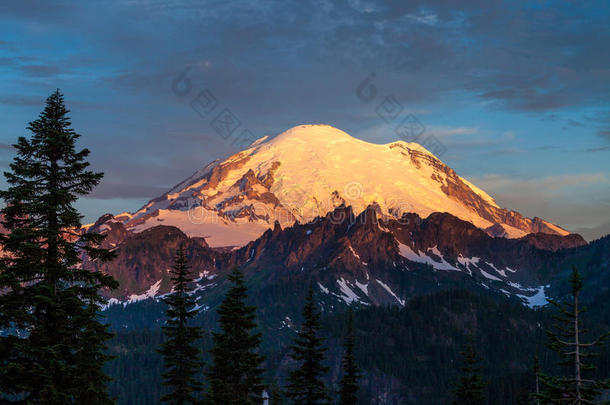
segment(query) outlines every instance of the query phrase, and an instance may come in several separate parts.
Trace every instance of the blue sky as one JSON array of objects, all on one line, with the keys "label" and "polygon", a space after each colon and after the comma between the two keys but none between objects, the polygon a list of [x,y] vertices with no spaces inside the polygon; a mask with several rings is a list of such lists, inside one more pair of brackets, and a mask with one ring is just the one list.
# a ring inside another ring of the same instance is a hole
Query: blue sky
[{"label": "blue sky", "polygon": [[[493,195],[502,206],[550,220],[591,239],[610,233],[610,6],[608,2],[538,1],[527,2],[461,1],[281,1],[247,2],[185,0],[38,1],[4,2],[0,16],[0,164],[5,169],[13,156],[10,146],[40,111],[46,98],[57,86],[64,92],[77,131],[83,135],[82,145],[91,149],[94,167],[107,173],[102,185],[79,205],[89,221],[106,212],[133,211],[211,160],[234,153],[240,148],[218,135],[210,124],[214,114],[226,108],[241,122],[236,134],[247,128],[255,137],[278,133],[301,123],[327,123],[370,142],[388,142],[397,139],[395,120],[387,124],[375,111],[388,96],[402,105],[401,116],[413,115],[425,128],[425,136],[432,135],[447,149],[441,158],[457,172]],[[204,89],[215,98],[218,107],[208,116],[201,117],[190,104]],[[376,97],[368,102],[357,96],[358,85],[372,74]]]}]

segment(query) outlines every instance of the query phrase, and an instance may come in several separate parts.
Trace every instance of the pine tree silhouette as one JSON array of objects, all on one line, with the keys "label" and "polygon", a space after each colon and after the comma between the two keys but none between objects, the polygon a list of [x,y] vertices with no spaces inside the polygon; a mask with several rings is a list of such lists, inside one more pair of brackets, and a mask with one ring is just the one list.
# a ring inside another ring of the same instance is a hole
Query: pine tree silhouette
[{"label": "pine tree silhouette", "polygon": [[473,339],[470,337],[462,353],[462,360],[461,375],[458,382],[453,403],[455,405],[479,405],[485,403],[485,398],[483,392],[485,385],[480,375],[480,369],[479,364],[480,360],[474,348]]},{"label": "pine tree silhouette", "polygon": [[325,359],[325,350],[322,345],[322,339],[319,335],[319,324],[320,316],[316,309],[313,294],[313,290],[310,286],[303,310],[303,322],[291,348],[291,358],[299,363],[299,367],[291,372],[288,378],[287,395],[295,404],[312,405],[329,403],[329,399],[326,387],[322,379],[329,368],[322,364]]},{"label": "pine tree silhouette", "polygon": [[0,194],[6,205],[2,210],[2,224],[9,232],[0,236],[0,244],[4,253],[0,262],[0,329],[13,330],[11,334],[0,337],[0,391],[29,403],[61,404],[72,403],[106,404],[112,402],[106,391],[107,377],[101,369],[109,357],[104,354],[105,342],[110,336],[99,318],[99,309],[106,301],[98,294],[101,288],[115,288],[119,285],[113,278],[100,272],[81,268],[81,257],[85,254],[94,262],[112,259],[113,254],[99,246],[103,239],[102,235],[80,232],[81,217],[73,205],[79,197],[88,194],[100,181],[103,175],[88,170],[88,149],[76,151],[75,144],[79,136],[72,128],[62,94],[58,90],[48,97],[43,113],[29,124],[30,138],[20,137],[14,147],[17,154],[5,175],[9,188]]},{"label": "pine tree silhouette", "polygon": [[354,352],[353,319],[353,312],[351,306],[348,311],[347,326],[347,332],[344,343],[344,355],[342,360],[343,376],[339,383],[339,405],[355,405],[358,401],[357,393],[359,389],[360,370],[359,369],[355,362],[353,350]]},{"label": "pine tree silhouette", "polygon": [[564,377],[552,376],[541,373],[539,377],[542,387],[541,392],[535,396],[542,404],[553,403],[566,403],[578,405],[602,403],[608,403],[599,399],[602,390],[610,389],[610,380],[598,381],[586,378],[583,374],[596,368],[586,360],[599,355],[591,350],[591,349],[604,343],[609,334],[605,334],[590,342],[583,343],[583,336],[587,331],[583,328],[581,315],[586,312],[586,308],[582,307],[580,301],[580,295],[583,284],[582,277],[577,268],[573,267],[571,277],[571,300],[565,303],[561,303],[551,299],[547,299],[560,313],[554,317],[556,321],[555,332],[551,330],[547,331],[547,336],[550,342],[548,346],[560,356],[559,364],[568,368],[570,372]]},{"label": "pine tree silhouette", "polygon": [[261,334],[254,331],[256,327],[255,307],[246,305],[247,291],[243,275],[236,266],[227,278],[232,284],[218,310],[221,332],[214,334],[214,346],[211,352],[213,359],[213,363],[208,373],[210,388],[210,399],[216,404],[262,404],[263,382],[262,356],[257,353],[261,340]]},{"label": "pine tree silhouette", "polygon": [[203,334],[199,327],[189,326],[189,322],[197,315],[195,298],[191,295],[193,281],[184,248],[180,247],[176,254],[174,265],[171,271],[172,276],[173,290],[164,300],[168,307],[166,311],[167,323],[162,328],[167,339],[161,346],[159,351],[164,357],[166,371],[163,375],[163,385],[170,387],[170,391],[161,398],[162,402],[175,405],[195,404],[198,400],[198,394],[202,389],[202,384],[198,378],[198,374],[202,368],[201,351],[197,344]]}]

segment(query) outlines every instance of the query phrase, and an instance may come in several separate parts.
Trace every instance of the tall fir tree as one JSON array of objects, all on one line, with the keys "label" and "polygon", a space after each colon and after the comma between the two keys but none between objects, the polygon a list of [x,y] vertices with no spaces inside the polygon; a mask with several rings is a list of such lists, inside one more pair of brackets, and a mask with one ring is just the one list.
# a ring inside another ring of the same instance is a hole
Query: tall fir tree
[{"label": "tall fir tree", "polygon": [[43,113],[27,127],[32,137],[19,137],[14,147],[17,154],[5,175],[9,188],[0,194],[6,205],[2,210],[2,224],[8,231],[0,236],[0,244],[4,253],[0,261],[0,312],[0,329],[13,331],[0,339],[0,392],[28,403],[62,404],[74,403],[106,404],[112,402],[106,391],[107,378],[101,369],[108,358],[104,353],[105,342],[110,336],[99,318],[99,308],[106,302],[99,294],[101,288],[115,288],[119,285],[113,278],[100,272],[81,268],[84,254],[94,262],[112,259],[113,254],[99,246],[103,239],[102,235],[81,232],[81,216],[73,205],[77,199],[89,193],[100,181],[103,175],[88,170],[88,149],[77,151],[75,145],[79,136],[72,128],[62,94],[58,90],[48,97]]},{"label": "tall fir tree", "polygon": [[600,399],[601,392],[610,388],[610,380],[599,381],[586,378],[584,374],[596,368],[589,362],[592,357],[596,357],[598,353],[590,351],[606,342],[608,334],[603,335],[587,343],[583,343],[583,336],[588,331],[583,328],[581,315],[587,310],[581,305],[580,296],[583,285],[583,279],[577,268],[573,266],[571,277],[571,297],[567,302],[561,303],[551,299],[547,299],[560,313],[554,317],[556,322],[555,327],[556,331],[548,330],[547,335],[550,349],[557,353],[560,359],[559,364],[569,370],[564,376],[552,376],[541,373],[539,377],[542,387],[541,392],[534,396],[543,404],[567,403],[576,405],[609,403]]},{"label": "tall fir tree", "polygon": [[458,381],[455,392],[455,397],[453,401],[453,405],[481,405],[485,403],[484,389],[485,385],[480,374],[480,360],[475,350],[473,339],[470,337],[461,354],[462,358],[461,374]]},{"label": "tall fir tree", "polygon": [[357,404],[358,400],[357,394],[359,389],[360,370],[356,364],[354,356],[354,349],[353,314],[351,306],[348,310],[347,319],[347,329],[344,344],[344,354],[342,362],[343,375],[339,383],[339,405],[353,405]]},{"label": "tall fir tree", "polygon": [[540,400],[536,397],[540,392],[540,365],[538,355],[535,355],[530,369],[527,377],[531,377],[531,383],[526,387],[524,387],[523,391],[518,394],[516,401],[516,405],[540,405]]},{"label": "tall fir tree", "polygon": [[263,357],[258,353],[261,340],[261,333],[255,332],[256,326],[255,306],[246,305],[247,293],[244,276],[236,266],[227,278],[232,283],[218,310],[219,320],[221,331],[213,334],[214,347],[211,351],[213,362],[208,372],[210,391],[209,399],[216,405],[253,404],[262,404],[263,382],[263,371],[262,367]]},{"label": "tall fir tree", "polygon": [[310,286],[303,310],[303,322],[291,348],[291,358],[299,363],[299,367],[289,374],[286,394],[295,404],[306,405],[329,404],[328,392],[324,383],[323,378],[328,369],[323,363],[325,359],[325,349],[323,345],[323,339],[319,336],[320,326],[320,316],[316,308],[312,287]]},{"label": "tall fir tree", "polygon": [[201,350],[197,344],[202,337],[202,332],[199,327],[189,326],[189,322],[197,315],[195,298],[191,295],[193,280],[184,248],[180,247],[176,254],[174,266],[171,271],[173,287],[173,291],[163,300],[167,305],[166,315],[167,319],[166,325],[161,327],[166,337],[166,342],[162,343],[159,352],[163,355],[165,363],[165,369],[163,385],[170,387],[170,391],[161,398],[162,402],[174,405],[196,404],[199,400],[198,394],[202,389],[202,384],[199,378],[199,374],[203,366],[201,358]]}]

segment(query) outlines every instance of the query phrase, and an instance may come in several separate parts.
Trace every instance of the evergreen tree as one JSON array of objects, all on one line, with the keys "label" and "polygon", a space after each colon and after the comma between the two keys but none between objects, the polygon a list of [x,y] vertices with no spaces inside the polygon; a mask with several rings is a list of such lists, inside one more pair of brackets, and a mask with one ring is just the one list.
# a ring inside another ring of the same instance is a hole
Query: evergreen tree
[{"label": "evergreen tree", "polygon": [[270,384],[267,391],[268,391],[269,399],[269,405],[284,405],[285,403],[282,392],[281,387],[276,384],[277,383],[274,383]]},{"label": "evergreen tree", "polygon": [[75,403],[82,404],[111,404],[115,402],[107,396],[107,384],[112,380],[103,372],[103,365],[114,357],[107,354],[108,347],[106,341],[112,338],[113,334],[108,331],[108,325],[101,322],[100,316],[101,306],[97,298],[97,289],[92,283],[85,297],[88,310],[80,315],[80,325],[76,328],[82,330],[82,339],[77,343],[80,345],[76,353],[78,367],[76,371],[76,381],[79,387],[75,395]]},{"label": "evergreen tree", "polygon": [[75,144],[79,136],[73,129],[61,94],[58,89],[47,99],[44,111],[27,127],[32,134],[31,138],[20,137],[14,147],[17,154],[5,175],[9,188],[0,194],[6,205],[2,210],[2,224],[8,231],[0,236],[0,245],[4,252],[0,262],[0,329],[9,331],[8,335],[0,337],[0,392],[29,403],[61,404],[74,403],[106,404],[111,402],[106,392],[107,377],[102,372],[103,363],[109,358],[102,352],[109,335],[105,325],[100,322],[98,309],[106,302],[99,294],[100,289],[118,287],[113,278],[100,272],[82,268],[81,258],[85,255],[93,261],[107,261],[114,255],[99,246],[103,239],[101,235],[81,232],[81,217],[73,205],[78,198],[89,193],[100,181],[103,175],[88,170],[88,149],[77,151]]},{"label": "evergreen tree", "polygon": [[534,395],[530,398],[532,399],[530,402],[535,405],[539,405],[540,403],[539,399],[537,397],[540,393],[540,376],[541,370],[538,356],[536,355],[534,359],[533,371],[535,384],[534,387]]},{"label": "evergreen tree", "polygon": [[598,401],[603,390],[610,388],[610,380],[598,381],[585,378],[583,373],[596,369],[587,360],[598,355],[590,350],[604,343],[609,334],[603,335],[589,343],[583,343],[583,336],[587,331],[583,328],[581,314],[587,311],[580,304],[580,293],[582,289],[582,277],[577,269],[573,266],[571,278],[571,299],[564,304],[551,299],[547,300],[559,311],[559,315],[554,316],[556,332],[547,331],[547,336],[550,342],[548,346],[560,356],[560,366],[567,367],[570,371],[567,376],[561,377],[540,374],[540,380],[543,387],[540,393],[535,396],[543,404],[558,404],[562,403],[579,405],[601,403],[607,403],[607,401]]},{"label": "evergreen tree", "polygon": [[531,384],[527,384],[523,391],[518,395],[516,403],[518,405],[540,405],[540,400],[536,397],[540,392],[540,368],[539,359],[537,355],[535,355],[533,361],[532,366],[528,374],[528,378],[531,377]]},{"label": "evergreen tree", "polygon": [[167,323],[162,328],[167,340],[161,345],[159,352],[163,355],[165,362],[165,369],[163,385],[171,387],[171,391],[162,397],[162,401],[170,404],[181,405],[197,403],[197,394],[202,390],[202,385],[197,376],[203,364],[201,360],[201,351],[195,343],[202,338],[202,333],[199,327],[189,326],[188,322],[197,315],[195,298],[191,295],[193,279],[188,264],[184,248],[180,247],[177,252],[174,265],[171,271],[173,286],[173,291],[164,301],[168,306],[166,311]]},{"label": "evergreen tree", "polygon": [[352,308],[350,307],[348,311],[347,328],[347,334],[344,343],[344,355],[342,360],[343,376],[339,383],[339,405],[355,405],[358,401],[357,393],[359,388],[358,384],[360,376],[360,372],[358,366],[356,365],[353,352],[354,348],[353,323],[353,317]]},{"label": "evergreen tree", "polygon": [[483,391],[485,386],[480,375],[480,369],[479,364],[480,360],[474,348],[474,344],[470,337],[462,353],[462,360],[461,375],[458,382],[453,403],[455,405],[480,405],[485,403],[485,399]]},{"label": "evergreen tree", "polygon": [[255,307],[246,304],[247,292],[243,275],[236,266],[227,278],[232,284],[218,310],[221,332],[213,334],[214,346],[211,352],[213,363],[208,373],[210,388],[210,399],[217,405],[250,404],[260,404],[262,400],[263,384],[262,356],[257,353],[261,340],[261,334],[254,332],[256,325]]},{"label": "evergreen tree", "polygon": [[540,378],[539,380],[541,370],[539,361],[538,356],[535,356],[533,370],[535,378],[535,392],[537,395],[540,391]]},{"label": "evergreen tree", "polygon": [[287,395],[295,404],[306,405],[326,404],[329,400],[326,387],[322,379],[328,368],[322,364],[325,359],[325,350],[322,345],[323,341],[319,335],[320,323],[320,316],[316,309],[313,294],[313,290],[310,285],[303,311],[303,322],[291,348],[291,358],[300,363],[299,367],[291,372],[288,378]]}]

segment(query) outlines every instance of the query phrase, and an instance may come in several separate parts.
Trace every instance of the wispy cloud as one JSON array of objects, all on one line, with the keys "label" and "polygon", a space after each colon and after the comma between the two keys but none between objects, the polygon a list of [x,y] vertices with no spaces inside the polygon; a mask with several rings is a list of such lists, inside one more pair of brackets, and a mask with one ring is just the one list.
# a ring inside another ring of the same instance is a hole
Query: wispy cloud
[{"label": "wispy cloud", "polygon": [[153,186],[134,184],[127,184],[108,181],[102,181],[100,185],[94,189],[92,193],[88,197],[93,199],[136,198],[152,199],[162,194],[169,189],[168,187],[158,186]]},{"label": "wispy cloud", "polygon": [[452,137],[458,135],[458,136],[467,135],[473,135],[479,132],[479,127],[460,127],[438,126],[432,126],[428,128],[428,132],[434,135],[439,138],[447,138]]},{"label": "wispy cloud", "polygon": [[[610,151],[610,145],[608,145],[604,146],[591,148],[586,149],[587,152],[595,152]],[[610,138],[610,133],[608,135]]]},{"label": "wispy cloud", "polygon": [[524,193],[527,191],[536,190],[545,193],[571,187],[578,186],[578,187],[591,185],[608,184],[609,182],[608,173],[587,173],[549,176],[526,178],[517,178],[501,174],[492,174],[476,177],[476,184],[480,184],[482,188],[509,190],[519,190]]}]

